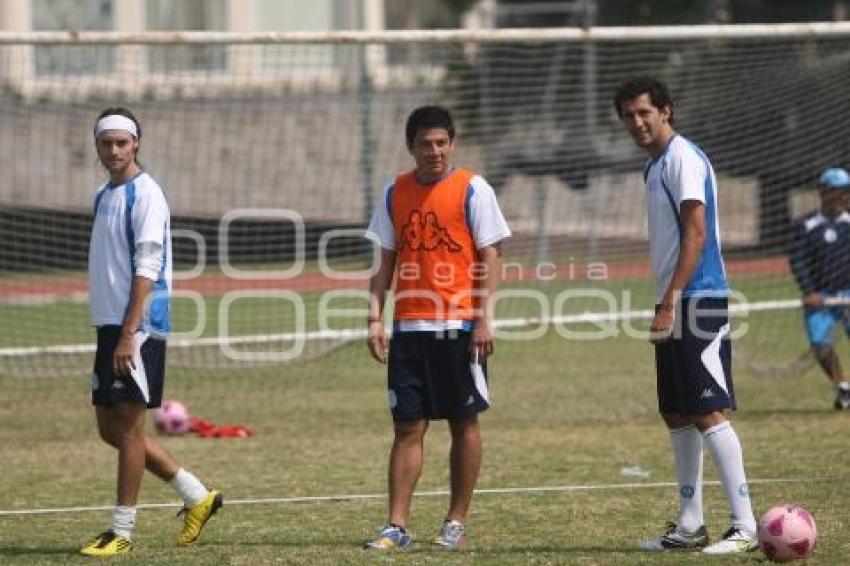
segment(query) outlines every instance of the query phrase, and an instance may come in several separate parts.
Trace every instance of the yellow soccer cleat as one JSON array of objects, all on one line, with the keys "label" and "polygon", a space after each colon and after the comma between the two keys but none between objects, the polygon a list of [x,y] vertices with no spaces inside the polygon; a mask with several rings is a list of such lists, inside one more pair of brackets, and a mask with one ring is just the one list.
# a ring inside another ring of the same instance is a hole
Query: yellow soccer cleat
[{"label": "yellow soccer cleat", "polygon": [[109,530],[99,535],[80,550],[80,553],[86,556],[99,557],[111,556],[130,552],[133,547],[131,540],[121,536],[116,535],[113,531]]},{"label": "yellow soccer cleat", "polygon": [[177,539],[178,545],[188,545],[194,542],[199,536],[203,528],[207,522],[223,505],[223,495],[218,490],[211,490],[203,500],[191,508],[184,508],[181,512],[184,516],[184,521],[183,528]]}]

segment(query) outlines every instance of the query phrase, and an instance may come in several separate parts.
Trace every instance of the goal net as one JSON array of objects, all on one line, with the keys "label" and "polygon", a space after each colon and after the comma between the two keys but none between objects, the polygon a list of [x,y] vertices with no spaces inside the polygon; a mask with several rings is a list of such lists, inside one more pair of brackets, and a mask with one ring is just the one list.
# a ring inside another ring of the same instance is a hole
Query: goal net
[{"label": "goal net", "polygon": [[319,356],[365,336],[366,290],[372,250],[362,233],[387,181],[412,165],[402,135],[406,116],[415,106],[435,102],[452,109],[459,129],[455,163],[478,171],[494,186],[514,235],[505,246],[502,292],[496,306],[502,339],[531,339],[546,331],[577,339],[645,328],[652,306],[640,155],[623,131],[610,102],[615,87],[626,76],[649,73],[667,82],[674,96],[676,128],[706,150],[718,174],[722,241],[739,321],[748,327],[735,341],[739,359],[756,372],[779,375],[808,365],[797,289],[785,259],[792,220],[817,206],[816,177],[827,166],[850,166],[850,24],[507,30],[300,33],[243,35],[199,32],[125,35],[105,32],[0,34],[0,267],[0,376],[79,376],[90,368],[94,342],[87,311],[86,261],[93,191],[104,179],[90,138],[94,118],[103,107],[126,104],[141,118],[143,134],[140,160],[165,189],[172,209],[176,276],[170,366],[185,371],[240,367],[269,368]]}]

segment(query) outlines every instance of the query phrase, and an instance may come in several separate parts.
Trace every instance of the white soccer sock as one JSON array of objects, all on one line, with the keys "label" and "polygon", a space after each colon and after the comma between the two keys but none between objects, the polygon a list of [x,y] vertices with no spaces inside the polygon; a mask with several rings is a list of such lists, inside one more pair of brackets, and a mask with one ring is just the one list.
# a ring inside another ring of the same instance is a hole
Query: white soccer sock
[{"label": "white soccer sock", "polygon": [[681,529],[688,532],[694,532],[704,525],[703,508],[702,504],[703,440],[702,435],[696,427],[694,425],[669,430],[673,452],[679,490],[679,502],[680,506],[678,524]]},{"label": "white soccer sock", "polygon": [[712,454],[724,490],[730,505],[732,516],[732,525],[746,531],[751,534],[756,534],[756,524],[749,495],[749,489],[746,479],[740,442],[730,422],[725,421],[704,431],[705,442]]},{"label": "white soccer sock", "polygon": [[187,507],[193,507],[203,500],[209,493],[205,486],[200,482],[196,476],[181,467],[173,478],[168,482],[184,502]]},{"label": "white soccer sock", "polygon": [[833,384],[833,389],[837,392],[845,392],[850,391],[850,382],[844,380],[834,385]]},{"label": "white soccer sock", "polygon": [[132,532],[135,525],[137,510],[135,506],[124,506],[116,505],[113,510],[113,518],[112,531],[117,535],[128,539],[132,539]]}]

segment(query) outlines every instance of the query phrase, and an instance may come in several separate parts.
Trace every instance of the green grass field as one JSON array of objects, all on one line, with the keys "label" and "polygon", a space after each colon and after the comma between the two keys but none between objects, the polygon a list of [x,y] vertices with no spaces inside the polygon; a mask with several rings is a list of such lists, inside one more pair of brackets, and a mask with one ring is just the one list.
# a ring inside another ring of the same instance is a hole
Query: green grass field
[{"label": "green grass field", "polygon": [[[45,303],[0,303],[0,346],[9,348],[63,344],[85,344],[92,342],[92,332],[88,322],[88,304],[80,301],[59,300]],[[646,309],[653,305],[653,285],[645,279],[619,279],[604,281],[524,281],[503,285],[502,290],[518,289],[538,291],[546,297],[550,306],[554,309],[555,297],[566,290],[587,290],[608,291],[616,301],[617,308]],[[293,304],[285,299],[261,297],[240,299],[231,303],[228,309],[228,327],[231,335],[295,332]],[[736,279],[734,288],[752,302],[796,297],[797,290],[788,278],[766,277],[747,277]],[[174,332],[186,332],[196,327],[199,315],[198,307],[188,298],[174,298],[172,322]],[[512,297],[498,303],[497,316],[503,318],[527,316],[540,317],[540,308],[534,301]],[[216,336],[219,332],[219,312],[222,301],[221,296],[206,296],[202,302],[206,314],[202,336]],[[602,300],[576,296],[564,304],[561,314],[608,309],[608,304]],[[304,302],[307,330],[318,329],[317,314],[322,293],[308,291],[299,293]],[[339,298],[328,304],[333,308],[367,308],[366,300]],[[352,319],[336,318],[331,321],[333,328],[351,328]],[[629,293],[631,304],[623,305],[624,293]],[[362,316],[354,321],[355,326],[361,324]]]},{"label": "green grass field", "polygon": [[[528,492],[483,493],[475,497],[469,523],[471,551],[452,556],[428,548],[447,504],[445,494],[416,497],[410,527],[418,543],[412,552],[384,558],[359,549],[385,519],[385,498],[294,503],[276,502],[234,503],[239,500],[384,493],[386,460],[391,437],[383,368],[371,362],[361,342],[314,361],[273,368],[202,372],[175,368],[168,378],[167,397],[184,400],[194,412],[218,423],[242,423],[256,428],[256,437],[243,440],[206,440],[190,437],[163,439],[167,448],[208,483],[223,490],[231,503],[212,521],[195,547],[181,550],[173,545],[179,527],[174,494],[150,475],[145,478],[141,500],[145,503],[175,502],[175,507],[140,510],[134,554],[113,563],[164,564],[341,564],[356,563],[613,564],[655,564],[754,563],[754,556],[710,560],[696,554],[653,555],[635,550],[639,540],[657,533],[676,513],[676,488],[663,484],[674,480],[667,436],[656,414],[652,350],[648,344],[625,337],[593,342],[567,342],[553,332],[533,342],[500,341],[492,368],[493,408],[482,417],[486,453],[478,488],[484,489],[595,485],[595,489]],[[734,419],[743,447],[757,515],[781,501],[809,507],[818,522],[820,538],[812,564],[842,564],[850,554],[847,512],[850,505],[847,439],[850,415],[833,411],[825,379],[813,370],[795,379],[757,379],[738,366],[736,379],[740,408]],[[112,450],[98,441],[88,400],[88,377],[48,378],[24,374],[0,376],[0,467],[0,511],[109,505],[113,500],[116,456]],[[109,510],[0,516],[0,563],[84,563],[75,554],[80,544],[109,524]],[[447,428],[435,422],[426,441],[426,466],[417,491],[424,493],[447,488]],[[718,485],[705,487],[706,519],[715,538],[726,528],[728,510]],[[652,474],[646,479],[622,476],[622,467],[639,466]],[[797,325],[782,333],[793,337],[791,348],[800,345]],[[717,479],[710,458],[706,455],[706,480]]]}]

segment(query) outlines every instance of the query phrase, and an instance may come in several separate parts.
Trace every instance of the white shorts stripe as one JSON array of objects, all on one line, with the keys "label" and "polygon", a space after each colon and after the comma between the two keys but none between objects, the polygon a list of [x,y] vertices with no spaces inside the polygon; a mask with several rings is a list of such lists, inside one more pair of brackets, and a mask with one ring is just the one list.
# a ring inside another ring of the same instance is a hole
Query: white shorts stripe
[{"label": "white shorts stripe", "polygon": [[139,330],[134,336],[134,346],[133,363],[136,369],[130,368],[130,373],[143,396],[146,404],[150,402],[150,397],[148,381],[144,364],[141,354],[141,346],[149,339],[149,334]]},{"label": "white shorts stripe", "polygon": [[489,405],[491,404],[489,396],[489,390],[482,366],[474,361],[470,363],[470,370],[473,377],[475,386],[483,400]]},{"label": "white shorts stripe", "polygon": [[720,388],[728,395],[728,390],[726,378],[720,356],[720,350],[721,342],[730,330],[730,324],[726,323],[719,330],[717,334],[701,354],[701,361]]}]

